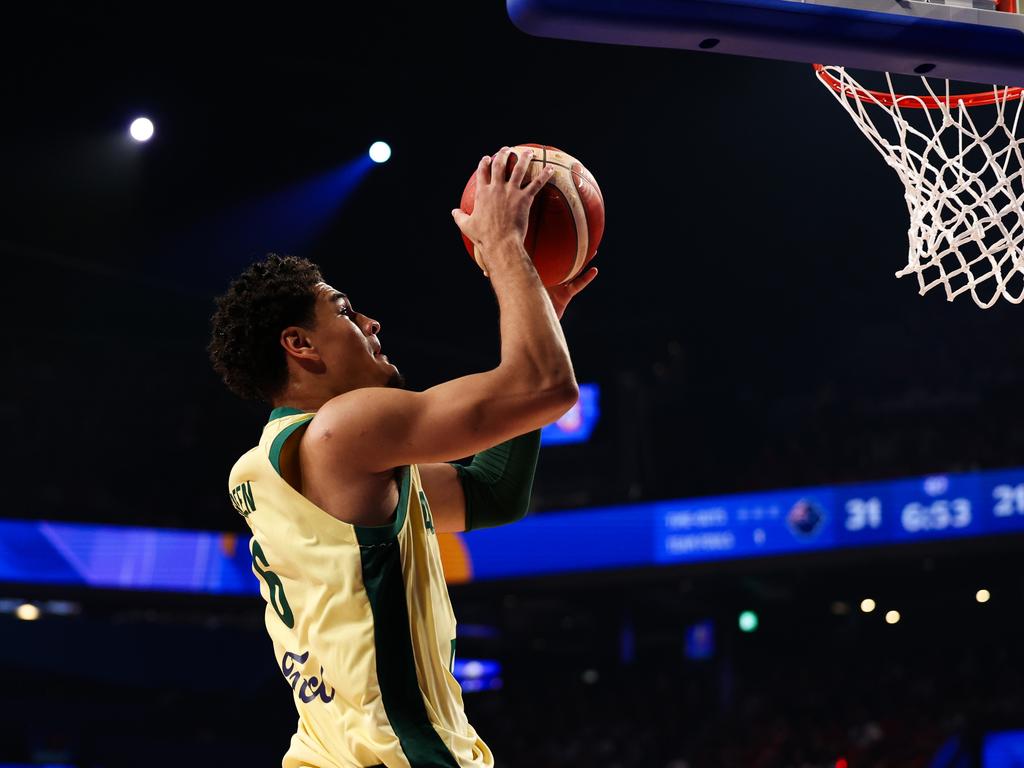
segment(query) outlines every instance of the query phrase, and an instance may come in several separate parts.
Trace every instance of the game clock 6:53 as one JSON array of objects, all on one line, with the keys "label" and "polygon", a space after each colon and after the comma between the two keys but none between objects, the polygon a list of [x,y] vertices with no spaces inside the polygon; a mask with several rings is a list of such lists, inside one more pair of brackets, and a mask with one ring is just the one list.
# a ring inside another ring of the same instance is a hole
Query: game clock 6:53
[{"label": "game clock 6:53", "polygon": [[955,498],[950,500],[940,498],[930,502],[912,502],[903,507],[901,515],[901,525],[906,532],[912,533],[967,528],[972,522],[972,510],[971,501],[966,498]]}]

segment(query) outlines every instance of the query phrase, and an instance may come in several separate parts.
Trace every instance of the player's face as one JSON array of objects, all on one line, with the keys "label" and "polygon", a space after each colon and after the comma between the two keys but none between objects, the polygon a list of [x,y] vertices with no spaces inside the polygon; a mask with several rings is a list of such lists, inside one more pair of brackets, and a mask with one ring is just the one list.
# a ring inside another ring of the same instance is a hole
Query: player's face
[{"label": "player's face", "polygon": [[316,329],[317,345],[322,358],[329,370],[337,370],[339,382],[347,389],[369,386],[398,386],[400,377],[396,368],[382,352],[378,334],[382,327],[378,321],[355,310],[349,298],[326,283],[320,283],[316,309],[317,321]]}]

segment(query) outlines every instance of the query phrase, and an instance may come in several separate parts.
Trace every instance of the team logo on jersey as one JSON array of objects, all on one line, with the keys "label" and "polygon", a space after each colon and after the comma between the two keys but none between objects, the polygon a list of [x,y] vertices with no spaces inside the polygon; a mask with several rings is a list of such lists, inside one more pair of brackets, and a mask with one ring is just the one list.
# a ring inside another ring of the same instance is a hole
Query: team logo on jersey
[{"label": "team logo on jersey", "polygon": [[232,505],[243,517],[247,517],[256,509],[254,501],[250,482],[247,481],[231,489],[229,493]]},{"label": "team logo on jersey", "polygon": [[309,703],[318,698],[326,704],[333,700],[335,693],[334,688],[327,693],[328,687],[323,679],[324,669],[320,666],[320,676],[311,676],[305,679],[295,665],[304,665],[311,654],[307,651],[301,654],[286,652],[282,658],[281,663],[282,673],[302,702]]}]

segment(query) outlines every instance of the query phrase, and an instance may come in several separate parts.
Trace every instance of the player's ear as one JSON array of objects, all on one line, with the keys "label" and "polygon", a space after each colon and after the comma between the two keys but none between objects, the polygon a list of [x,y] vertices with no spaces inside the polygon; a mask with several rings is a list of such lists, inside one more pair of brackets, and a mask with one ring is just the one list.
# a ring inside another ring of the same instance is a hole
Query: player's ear
[{"label": "player's ear", "polygon": [[309,359],[319,359],[319,354],[308,334],[307,330],[297,326],[289,326],[282,331],[280,337],[280,343],[288,355],[296,358]]}]

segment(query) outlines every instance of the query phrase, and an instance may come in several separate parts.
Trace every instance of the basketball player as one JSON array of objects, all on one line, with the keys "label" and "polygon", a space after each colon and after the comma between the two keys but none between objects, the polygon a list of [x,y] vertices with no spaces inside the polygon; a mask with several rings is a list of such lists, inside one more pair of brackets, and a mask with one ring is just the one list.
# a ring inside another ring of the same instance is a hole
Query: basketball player
[{"label": "basketball player", "polygon": [[[324,282],[316,266],[305,260],[271,255],[242,274],[217,301],[209,350],[215,368],[236,394],[271,402],[273,409],[258,446],[243,455],[230,472],[230,500],[250,525],[252,566],[267,604],[266,623],[281,671],[291,687],[300,718],[282,768],[464,768],[493,766],[493,755],[466,719],[460,689],[452,674],[457,630],[442,570],[436,534],[500,525],[518,520],[526,513],[539,449],[539,428],[561,417],[579,394],[559,319],[569,301],[597,275],[593,268],[566,285],[545,290],[523,246],[531,201],[551,176],[548,168],[523,186],[529,155],[521,158],[506,181],[509,148],[479,163],[473,215],[452,211],[457,224],[479,249],[500,306],[501,363],[493,370],[462,377],[421,392],[403,391],[397,368],[380,350],[380,323],[354,309],[351,299]],[[445,463],[476,454],[468,467]]]}]

